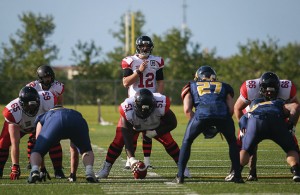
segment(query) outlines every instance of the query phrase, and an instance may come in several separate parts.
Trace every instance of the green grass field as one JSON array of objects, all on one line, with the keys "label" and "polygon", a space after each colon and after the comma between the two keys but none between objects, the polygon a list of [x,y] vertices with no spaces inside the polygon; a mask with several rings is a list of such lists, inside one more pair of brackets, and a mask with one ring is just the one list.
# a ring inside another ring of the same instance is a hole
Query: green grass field
[{"label": "green grass field", "polygon": [[[224,179],[230,168],[230,163],[228,155],[228,147],[226,141],[221,139],[219,135],[213,139],[204,139],[202,134],[193,144],[191,157],[188,166],[193,178],[186,179],[184,185],[178,185],[171,183],[175,176],[177,169],[174,162],[165,151],[162,145],[154,140],[151,158],[151,162],[155,169],[149,170],[146,179],[142,180],[134,180],[130,171],[123,169],[125,162],[125,152],[124,151],[114,165],[108,178],[100,180],[98,184],[90,184],[85,181],[83,166],[81,160],[78,172],[78,180],[74,183],[69,183],[65,180],[54,179],[41,183],[27,185],[27,178],[30,170],[26,170],[27,161],[26,152],[26,144],[28,136],[23,137],[21,141],[21,179],[16,181],[11,181],[9,177],[11,161],[9,159],[5,167],[3,179],[0,179],[0,194],[119,194],[217,194],[222,194],[226,193],[235,194],[252,194],[256,193],[275,194],[296,194],[300,192],[300,185],[292,181],[292,176],[287,165],[284,152],[276,145],[270,141],[264,141],[259,145],[258,156],[258,171],[259,181],[242,184],[226,183]],[[90,134],[95,155],[95,171],[101,170],[106,153],[108,147],[115,135],[115,127],[118,117],[117,108],[112,106],[101,106],[102,116],[105,120],[113,123],[113,125],[104,126],[98,125],[98,110],[96,106],[77,106],[76,109],[83,113],[89,124],[90,128]],[[171,108],[175,112],[178,119],[178,127],[171,133],[179,145],[181,144],[187,121],[180,106],[175,106]],[[69,141],[62,141],[64,154],[64,158],[63,162],[65,175],[69,175],[69,151],[68,147]],[[141,138],[138,143],[137,154],[137,159],[143,160],[141,142]],[[53,176],[53,170],[48,154],[45,158],[49,173]],[[242,175],[246,178],[249,168],[245,168]],[[298,127],[297,133],[299,138],[299,129]],[[66,106],[70,108],[75,108],[72,106]]]}]

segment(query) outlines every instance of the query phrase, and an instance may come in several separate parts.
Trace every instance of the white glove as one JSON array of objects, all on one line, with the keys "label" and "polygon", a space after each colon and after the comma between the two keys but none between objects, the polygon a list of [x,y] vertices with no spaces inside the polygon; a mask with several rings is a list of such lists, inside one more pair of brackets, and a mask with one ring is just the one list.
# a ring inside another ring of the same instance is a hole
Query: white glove
[{"label": "white glove", "polygon": [[155,138],[153,137],[157,136],[157,134],[155,130],[147,130],[145,134],[148,138]]},{"label": "white glove", "polygon": [[136,157],[132,157],[128,159],[130,160],[129,161],[131,166],[136,163],[139,162],[139,161],[134,158]]}]

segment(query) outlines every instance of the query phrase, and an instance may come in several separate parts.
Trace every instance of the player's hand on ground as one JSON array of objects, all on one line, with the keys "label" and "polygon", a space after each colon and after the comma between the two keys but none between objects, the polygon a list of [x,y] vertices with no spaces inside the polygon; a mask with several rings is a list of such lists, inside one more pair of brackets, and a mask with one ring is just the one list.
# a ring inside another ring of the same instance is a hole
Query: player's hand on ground
[{"label": "player's hand on ground", "polygon": [[50,180],[51,180],[51,179],[50,175],[45,167],[43,168],[41,168],[40,171],[40,181],[46,181],[47,179]]},{"label": "player's hand on ground", "polygon": [[76,173],[71,173],[67,180],[67,181],[71,182],[75,182],[77,178],[76,175]]},{"label": "player's hand on ground", "polygon": [[11,166],[11,170],[10,177],[11,180],[15,180],[19,179],[19,178],[21,174],[20,166],[16,164],[15,164]]}]

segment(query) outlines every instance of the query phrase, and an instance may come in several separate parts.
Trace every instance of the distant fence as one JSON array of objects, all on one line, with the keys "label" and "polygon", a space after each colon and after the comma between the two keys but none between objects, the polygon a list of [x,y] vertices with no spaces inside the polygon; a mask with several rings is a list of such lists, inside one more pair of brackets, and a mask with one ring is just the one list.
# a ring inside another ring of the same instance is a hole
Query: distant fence
[{"label": "distant fence", "polygon": [[[128,95],[127,90],[122,84],[122,80],[66,80],[62,81],[65,85],[64,100],[64,104],[73,105],[97,105],[97,99],[101,99],[101,105],[117,105],[121,103]],[[17,97],[20,90],[29,81],[0,81],[1,86],[0,89],[0,94],[1,96],[0,103],[5,105]],[[180,96],[182,87],[189,81],[177,80],[179,81],[171,81],[165,80],[165,94],[169,96],[173,104],[182,104],[181,98]]]},{"label": "distant fence", "polygon": [[[97,99],[100,99],[102,105],[119,105],[128,95],[127,90],[122,84],[122,80],[66,80],[61,82],[65,84],[64,100],[64,104],[73,105],[97,105]],[[17,97],[19,92],[22,87],[28,83],[28,81],[5,81],[1,80],[0,83],[0,104],[5,105]],[[181,89],[189,82],[186,80],[165,80],[165,90],[164,94],[168,96],[171,100],[172,104],[177,105],[182,105],[181,94]],[[238,98],[239,94],[239,89],[242,83],[233,80],[228,82],[233,88],[235,93],[234,99]],[[300,95],[298,92],[298,99]]]}]

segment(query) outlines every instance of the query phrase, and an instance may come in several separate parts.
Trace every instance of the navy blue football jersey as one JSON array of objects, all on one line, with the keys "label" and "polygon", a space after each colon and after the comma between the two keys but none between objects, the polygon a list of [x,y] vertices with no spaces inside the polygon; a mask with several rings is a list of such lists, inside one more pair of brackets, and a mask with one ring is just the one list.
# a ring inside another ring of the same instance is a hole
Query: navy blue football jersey
[{"label": "navy blue football jersey", "polygon": [[217,81],[202,81],[198,82],[190,82],[190,91],[192,96],[193,102],[193,104],[195,108],[195,113],[197,117],[202,118],[226,118],[230,116],[229,109],[226,102],[227,96],[229,94],[233,97],[234,93],[233,88],[229,85],[225,83]]}]

